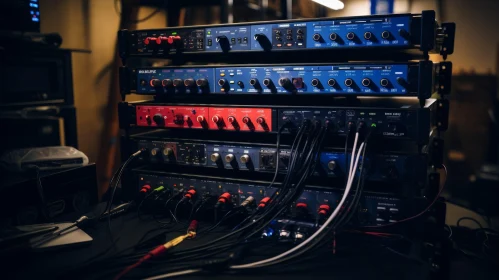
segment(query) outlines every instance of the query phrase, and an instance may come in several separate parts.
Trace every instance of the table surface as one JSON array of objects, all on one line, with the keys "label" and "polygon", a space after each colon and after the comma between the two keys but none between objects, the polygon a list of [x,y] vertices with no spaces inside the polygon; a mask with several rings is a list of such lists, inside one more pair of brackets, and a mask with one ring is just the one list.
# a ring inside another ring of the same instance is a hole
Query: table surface
[{"label": "table surface", "polygon": [[[310,267],[311,263],[305,261],[294,266],[277,271],[272,277],[278,279],[321,279],[325,277],[339,279],[366,279],[367,277],[375,279],[432,279],[431,268],[427,262],[400,256],[382,246],[377,246],[376,236],[367,242],[374,246],[356,246],[356,240],[345,242],[343,247],[338,246],[337,254],[332,255],[325,260]],[[42,275],[47,278],[58,279],[68,279],[67,272],[100,254],[107,249],[111,248],[111,240],[106,220],[84,229],[93,239],[93,243],[80,247],[70,247],[60,250],[25,254],[21,259],[24,269],[16,269],[8,270],[9,278],[27,279]],[[112,219],[112,232],[115,238],[119,237],[115,245],[106,256],[110,256],[119,251],[134,245],[140,240],[147,231],[158,229],[150,235],[152,236],[162,233],[160,243],[173,238],[185,232],[186,225],[178,225],[168,229],[159,229],[158,223],[149,218],[145,221],[138,219],[135,211]],[[448,274],[450,279],[499,279],[499,274],[490,267],[460,255],[450,255],[450,267]],[[196,246],[221,235],[221,231],[210,233],[192,240],[186,240],[173,250]],[[104,279],[113,277],[99,275],[99,272],[79,271],[69,275],[74,279]],[[217,279],[235,279],[233,274],[203,275],[186,276],[180,279],[200,279],[217,277]],[[148,267],[144,265],[130,272],[129,278],[140,278],[149,276]],[[242,279],[259,279],[270,274],[260,274],[256,270],[255,274],[245,274],[236,276]],[[284,250],[286,245],[282,248],[272,247],[276,252],[268,251],[268,255],[256,257],[259,259],[272,256],[279,252]],[[13,264],[7,262],[8,267],[20,267]],[[18,259],[14,258],[9,261],[20,263]],[[255,259],[241,260],[244,263]]]}]

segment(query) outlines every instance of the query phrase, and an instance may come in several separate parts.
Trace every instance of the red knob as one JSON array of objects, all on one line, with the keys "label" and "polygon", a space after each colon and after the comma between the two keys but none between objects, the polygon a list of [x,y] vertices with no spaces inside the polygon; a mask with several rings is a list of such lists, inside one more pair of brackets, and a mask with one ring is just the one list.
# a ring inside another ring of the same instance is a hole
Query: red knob
[{"label": "red knob", "polygon": [[228,120],[229,123],[234,123],[236,120],[234,116],[229,116],[227,120]]},{"label": "red knob", "polygon": [[246,124],[249,123],[250,123],[250,118],[248,117],[243,117],[242,122]]},{"label": "red knob", "polygon": [[143,42],[144,42],[145,45],[147,45],[151,43],[152,41],[156,41],[158,39],[154,37],[146,37]]},{"label": "red knob", "polygon": [[172,44],[176,41],[180,40],[182,38],[179,36],[169,36],[167,40],[168,44]]},{"label": "red knob", "polygon": [[168,40],[168,37],[163,36],[159,36],[156,40],[156,43],[159,45],[163,42]]},{"label": "red knob", "polygon": [[199,116],[195,119],[200,123],[204,122],[205,120],[204,116],[200,116],[202,115]]},{"label": "red knob", "polygon": [[258,117],[256,120],[257,123],[260,124],[264,124],[265,123],[265,119],[262,117]]},{"label": "red knob", "polygon": [[217,115],[216,115],[212,117],[212,121],[215,123],[219,123],[220,119],[221,118]]}]

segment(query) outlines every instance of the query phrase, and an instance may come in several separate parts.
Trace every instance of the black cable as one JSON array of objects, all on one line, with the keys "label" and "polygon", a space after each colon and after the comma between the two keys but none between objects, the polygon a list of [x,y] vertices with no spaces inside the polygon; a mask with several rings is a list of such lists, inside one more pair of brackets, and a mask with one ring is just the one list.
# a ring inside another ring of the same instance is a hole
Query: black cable
[{"label": "black cable", "polygon": [[[108,207],[107,212],[110,213],[111,208],[117,188],[121,180],[121,179],[123,172],[128,164],[134,160],[138,155],[142,153],[142,149],[132,154],[125,162],[122,167],[116,180],[116,182],[112,190],[111,196],[109,201],[108,202],[109,206]],[[111,224],[111,215],[107,215],[108,228],[110,236],[113,246],[116,244],[117,239],[113,239]]]},{"label": "black cable", "polygon": [[484,228],[479,221],[471,217],[462,217],[458,219],[456,225],[458,226],[456,227],[461,227],[460,223],[465,220],[469,220],[474,222],[475,223],[479,226],[479,228],[483,230]]}]

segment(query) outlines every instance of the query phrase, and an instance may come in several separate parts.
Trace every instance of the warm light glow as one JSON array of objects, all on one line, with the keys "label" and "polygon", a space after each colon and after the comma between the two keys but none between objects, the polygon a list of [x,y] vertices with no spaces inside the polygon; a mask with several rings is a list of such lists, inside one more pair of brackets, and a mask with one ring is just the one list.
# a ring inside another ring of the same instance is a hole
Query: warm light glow
[{"label": "warm light glow", "polygon": [[340,10],[344,8],[344,4],[342,1],[338,0],[312,0],[312,1],[317,3],[334,10]]}]

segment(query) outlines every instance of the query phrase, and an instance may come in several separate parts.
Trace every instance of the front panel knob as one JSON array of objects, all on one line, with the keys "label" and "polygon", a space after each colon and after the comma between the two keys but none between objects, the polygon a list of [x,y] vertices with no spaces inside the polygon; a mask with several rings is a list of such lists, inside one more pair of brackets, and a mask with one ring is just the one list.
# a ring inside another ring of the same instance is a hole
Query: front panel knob
[{"label": "front panel knob", "polygon": [[163,148],[163,155],[168,156],[172,156],[174,152],[173,153],[173,149],[169,148],[165,148],[164,150]]},{"label": "front panel knob", "polygon": [[173,86],[173,81],[170,79],[164,79],[163,81],[162,79],[162,83],[163,87],[167,87],[168,88]]},{"label": "front panel knob", "polygon": [[327,165],[329,170],[333,171],[334,170],[336,169],[337,165],[337,163],[333,160],[331,161],[329,161]]},{"label": "front panel knob", "polygon": [[199,87],[207,87],[208,85],[208,80],[203,78],[201,79],[197,79],[196,81],[196,85]]},{"label": "front panel knob", "polygon": [[155,157],[155,156],[159,155],[160,151],[160,149],[158,148],[152,148],[150,152],[151,156]]},{"label": "front panel knob", "polygon": [[201,123],[205,122],[205,117],[200,115],[201,116],[197,116],[196,120],[200,123]]},{"label": "front panel knob", "polygon": [[196,81],[195,83],[194,79],[187,79],[185,80],[184,81],[184,86],[189,87],[194,87],[196,85]]},{"label": "front panel knob", "polygon": [[150,85],[153,87],[157,87],[162,86],[162,84],[161,80],[157,79],[153,79],[150,81]]},{"label": "front panel knob", "polygon": [[212,121],[217,124],[219,123],[221,119],[220,116],[216,115],[212,117]]},{"label": "front panel knob", "polygon": [[251,160],[250,156],[246,154],[245,154],[240,157],[240,161],[245,164],[249,163]]},{"label": "front panel knob", "polygon": [[184,85],[184,83],[182,79],[174,79],[173,82],[173,86],[176,87],[180,87]]},{"label": "front panel knob", "polygon": [[227,163],[231,163],[235,158],[233,154],[228,154],[225,156],[225,160]]},{"label": "front panel knob", "polygon": [[213,153],[212,155],[211,153],[210,160],[213,162],[218,162],[220,159],[221,158],[219,153]]}]

